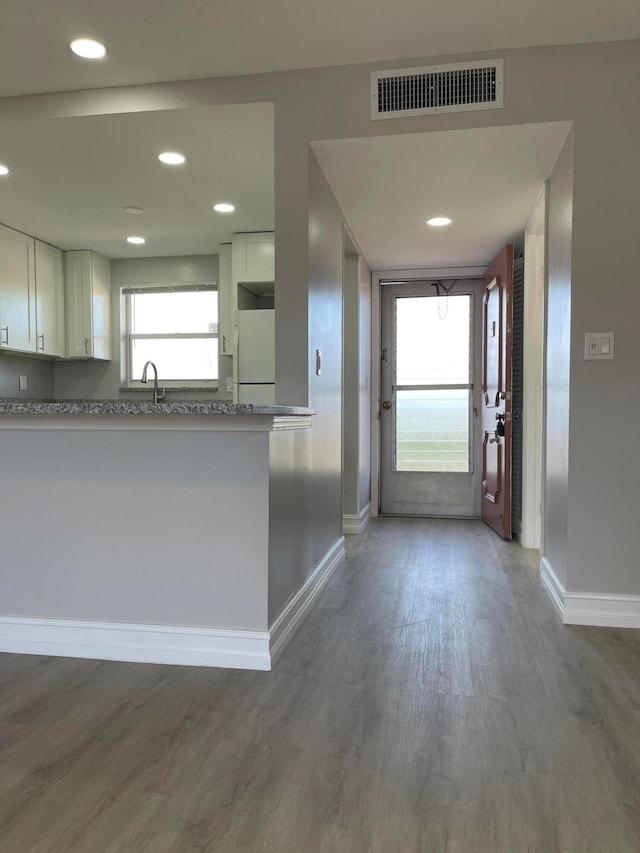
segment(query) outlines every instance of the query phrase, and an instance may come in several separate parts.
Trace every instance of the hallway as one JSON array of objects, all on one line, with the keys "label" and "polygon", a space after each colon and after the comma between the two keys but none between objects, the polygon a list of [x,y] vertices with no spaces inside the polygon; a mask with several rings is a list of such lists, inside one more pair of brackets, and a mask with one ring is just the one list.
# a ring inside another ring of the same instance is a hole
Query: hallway
[{"label": "hallway", "polygon": [[640,632],[563,626],[540,585],[535,557],[474,521],[374,518],[364,534],[347,539],[347,556],[272,673],[172,667],[10,655],[0,655],[0,853],[400,853],[635,853],[640,847]]}]

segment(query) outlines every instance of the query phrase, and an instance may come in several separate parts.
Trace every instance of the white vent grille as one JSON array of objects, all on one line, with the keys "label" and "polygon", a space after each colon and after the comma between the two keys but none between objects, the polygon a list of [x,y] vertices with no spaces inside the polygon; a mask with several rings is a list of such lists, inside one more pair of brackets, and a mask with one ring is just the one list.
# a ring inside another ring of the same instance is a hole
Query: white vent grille
[{"label": "white vent grille", "polygon": [[371,76],[372,119],[381,119],[494,108],[501,108],[503,104],[503,59],[495,60],[373,72]]}]

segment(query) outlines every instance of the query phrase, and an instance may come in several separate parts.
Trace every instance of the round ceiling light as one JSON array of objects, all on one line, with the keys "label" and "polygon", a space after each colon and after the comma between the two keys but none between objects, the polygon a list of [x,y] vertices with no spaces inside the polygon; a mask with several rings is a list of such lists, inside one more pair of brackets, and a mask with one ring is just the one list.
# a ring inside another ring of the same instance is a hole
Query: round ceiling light
[{"label": "round ceiling light", "polygon": [[9,168],[4,165],[0,164],[0,175],[6,175],[10,172]]},{"label": "round ceiling light", "polygon": [[105,57],[107,50],[106,46],[99,41],[91,38],[82,37],[72,40],[69,45],[70,50],[76,55],[82,58],[89,59],[101,59]]},{"label": "round ceiling light", "polygon": [[136,245],[141,245],[145,243],[146,242],[144,237],[138,236],[130,236],[126,238],[126,239],[128,243]]},{"label": "round ceiling light", "polygon": [[429,226],[436,227],[443,227],[452,224],[452,219],[448,217],[441,217],[429,218],[426,222]]},{"label": "round ceiling light", "polygon": [[213,206],[213,210],[220,213],[230,213],[235,211],[235,205],[228,203],[218,203]]},{"label": "round ceiling light", "polygon": [[178,152],[164,152],[159,155],[158,159],[163,163],[170,165],[179,165],[184,164],[186,159],[185,156]]},{"label": "round ceiling light", "polygon": [[124,211],[128,213],[128,214],[137,215],[141,214],[145,211],[141,208],[136,206],[129,206],[124,208]]}]

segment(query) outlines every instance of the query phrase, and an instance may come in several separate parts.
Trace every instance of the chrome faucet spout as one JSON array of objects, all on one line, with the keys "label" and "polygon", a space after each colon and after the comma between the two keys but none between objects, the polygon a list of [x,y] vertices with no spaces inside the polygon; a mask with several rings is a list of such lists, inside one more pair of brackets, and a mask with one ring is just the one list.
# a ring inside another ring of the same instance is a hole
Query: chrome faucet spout
[{"label": "chrome faucet spout", "polygon": [[165,390],[158,387],[158,373],[157,368],[153,361],[149,360],[144,365],[141,378],[141,382],[145,384],[147,383],[147,372],[150,365],[153,369],[154,373],[153,388],[153,402],[156,404],[164,399]]}]

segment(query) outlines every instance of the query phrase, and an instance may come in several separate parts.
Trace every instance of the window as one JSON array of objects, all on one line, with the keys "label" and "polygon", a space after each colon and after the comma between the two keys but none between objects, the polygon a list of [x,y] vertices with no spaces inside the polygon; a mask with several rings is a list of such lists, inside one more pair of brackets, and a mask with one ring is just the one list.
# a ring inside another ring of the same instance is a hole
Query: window
[{"label": "window", "polygon": [[464,294],[441,297],[400,297],[396,298],[396,434],[394,471],[470,472],[471,346],[471,296]]},{"label": "window", "polygon": [[123,289],[126,313],[127,384],[139,384],[145,362],[151,359],[157,367],[159,381],[173,387],[189,384],[215,387],[218,377],[218,291],[214,283],[189,283],[191,284],[127,288]]}]

